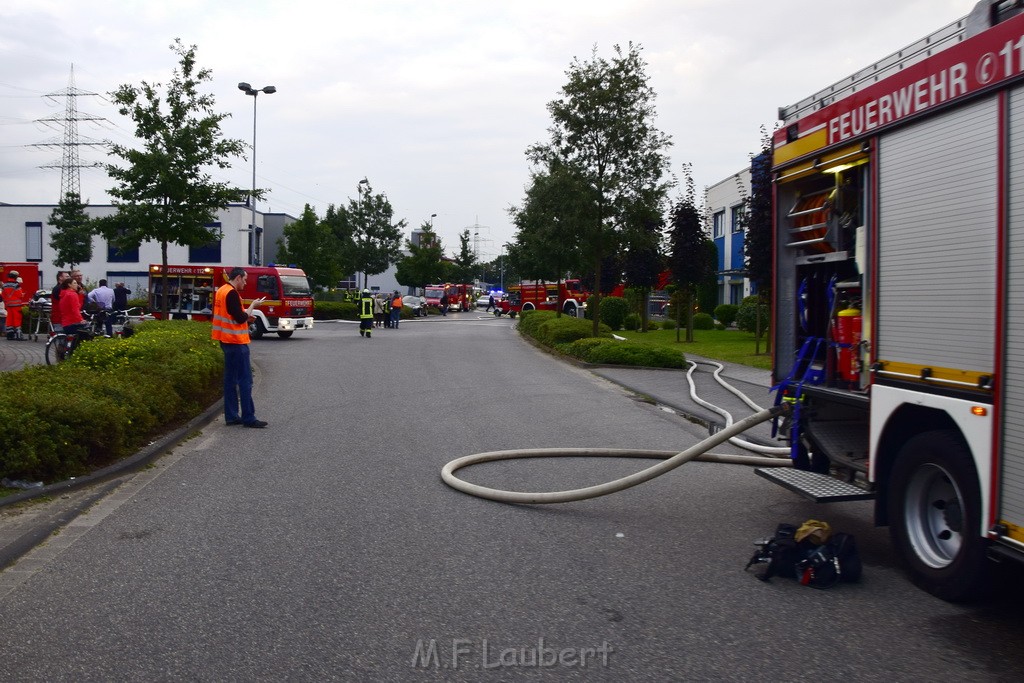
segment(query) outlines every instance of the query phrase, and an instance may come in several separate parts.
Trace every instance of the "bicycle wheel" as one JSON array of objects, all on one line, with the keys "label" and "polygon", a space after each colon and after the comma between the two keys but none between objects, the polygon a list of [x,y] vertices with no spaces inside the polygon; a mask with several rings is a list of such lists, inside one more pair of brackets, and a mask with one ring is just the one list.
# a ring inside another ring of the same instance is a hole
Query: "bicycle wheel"
[{"label": "bicycle wheel", "polygon": [[67,335],[63,333],[59,333],[54,335],[47,341],[45,349],[45,357],[47,365],[54,365],[61,362],[66,358],[68,345]]}]

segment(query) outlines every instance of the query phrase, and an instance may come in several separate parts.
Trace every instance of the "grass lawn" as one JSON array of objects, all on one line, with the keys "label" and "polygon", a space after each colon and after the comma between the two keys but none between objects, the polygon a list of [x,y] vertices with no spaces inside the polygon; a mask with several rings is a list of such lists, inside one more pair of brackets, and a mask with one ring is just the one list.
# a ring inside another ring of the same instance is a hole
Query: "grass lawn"
[{"label": "grass lawn", "polygon": [[712,359],[726,361],[762,369],[771,369],[771,357],[765,353],[766,339],[762,339],[760,345],[761,355],[755,355],[755,339],[753,334],[732,329],[722,330],[693,330],[694,342],[687,344],[685,329],[679,330],[681,342],[676,343],[676,329],[650,331],[645,333],[630,331],[619,331],[614,333],[637,343],[662,347]]}]

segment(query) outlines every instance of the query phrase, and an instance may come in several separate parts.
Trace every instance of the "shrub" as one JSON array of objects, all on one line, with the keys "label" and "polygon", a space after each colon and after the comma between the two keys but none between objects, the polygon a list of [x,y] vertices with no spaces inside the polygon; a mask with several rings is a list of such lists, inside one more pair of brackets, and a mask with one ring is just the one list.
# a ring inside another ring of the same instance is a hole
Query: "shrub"
[{"label": "shrub", "polygon": [[629,307],[627,301],[621,297],[610,297],[605,297],[600,300],[600,318],[602,322],[606,324],[614,331],[621,330],[625,318],[629,312]]},{"label": "shrub", "polygon": [[648,320],[647,327],[647,331],[655,331],[659,329],[659,325],[658,321],[652,320]]},{"label": "shrub", "polygon": [[734,304],[722,304],[714,308],[714,316],[716,320],[726,327],[730,326],[735,322],[739,307]]},{"label": "shrub", "polygon": [[668,318],[660,323],[662,328],[662,329],[669,330],[675,329],[678,326],[675,320],[671,318]]},{"label": "shrub", "polygon": [[37,366],[14,372],[0,374],[0,389],[8,400],[0,406],[0,419],[7,418],[5,430],[0,431],[0,476],[48,481],[77,475],[128,454],[170,425],[191,417],[221,396],[224,355],[210,338],[210,324],[188,321],[154,321],[137,325],[135,335],[121,339],[98,338],[82,345],[71,358],[58,366]]},{"label": "shrub", "polygon": [[349,320],[358,320],[358,305],[352,302],[326,301],[316,301],[314,308],[314,318],[317,320],[334,320],[338,319]]},{"label": "shrub", "polygon": [[625,317],[623,324],[625,329],[629,331],[635,331],[639,329],[641,321],[639,316],[635,313],[631,313]]},{"label": "shrub", "polygon": [[744,298],[740,305],[737,313],[736,322],[737,327],[741,330],[754,333],[756,329],[758,310],[760,310],[760,328],[761,336],[763,336],[767,330],[769,323],[769,308],[765,303],[761,302],[758,296],[753,295]]},{"label": "shrub", "polygon": [[651,367],[682,368],[685,361],[683,354],[673,350],[602,338],[590,338],[579,340],[559,348],[567,354],[584,361],[592,363],[626,365]]},{"label": "shrub", "polygon": [[714,325],[714,329],[721,331],[724,331],[726,328],[726,326],[720,322],[715,321]]},{"label": "shrub", "polygon": [[714,328],[714,321],[711,315],[702,312],[694,314],[693,319],[693,328],[699,330],[709,330]]}]

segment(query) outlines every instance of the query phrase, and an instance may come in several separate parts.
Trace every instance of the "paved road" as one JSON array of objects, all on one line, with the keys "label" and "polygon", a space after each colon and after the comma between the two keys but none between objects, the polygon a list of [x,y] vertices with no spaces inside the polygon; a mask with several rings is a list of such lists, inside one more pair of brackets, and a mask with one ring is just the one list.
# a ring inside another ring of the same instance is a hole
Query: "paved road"
[{"label": "paved road", "polygon": [[[322,325],[309,334],[253,344],[260,371],[256,405],[267,430],[244,430],[215,423],[105,498],[60,534],[3,574],[0,589],[0,679],[7,680],[547,680],[651,681],[728,679],[1003,680],[1024,676],[1019,603],[967,608],[946,605],[913,588],[893,565],[886,535],[870,527],[870,509],[860,502],[817,508],[756,477],[745,467],[694,463],[645,485],[605,498],[553,507],[500,505],[451,491],[438,479],[441,466],[455,457],[487,450],[552,446],[683,448],[705,435],[707,430],[641,400],[593,373],[557,361],[520,340],[507,321],[472,314],[408,323],[361,340],[352,324]],[[764,585],[742,570],[756,539],[781,521],[801,521],[812,516],[857,535],[866,565],[864,583],[821,592],[779,579]],[[597,483],[636,470],[639,461],[538,460],[481,465],[465,473],[472,481],[521,490],[553,490]]]}]

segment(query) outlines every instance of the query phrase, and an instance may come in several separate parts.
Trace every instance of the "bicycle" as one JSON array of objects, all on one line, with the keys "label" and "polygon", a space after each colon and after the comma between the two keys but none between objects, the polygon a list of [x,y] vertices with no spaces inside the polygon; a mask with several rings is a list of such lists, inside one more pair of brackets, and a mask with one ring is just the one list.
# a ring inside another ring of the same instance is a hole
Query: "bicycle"
[{"label": "bicycle", "polygon": [[84,326],[71,334],[60,332],[54,334],[47,340],[45,348],[45,358],[47,365],[54,365],[62,362],[71,356],[80,343],[91,339],[95,336],[89,326]]}]

